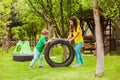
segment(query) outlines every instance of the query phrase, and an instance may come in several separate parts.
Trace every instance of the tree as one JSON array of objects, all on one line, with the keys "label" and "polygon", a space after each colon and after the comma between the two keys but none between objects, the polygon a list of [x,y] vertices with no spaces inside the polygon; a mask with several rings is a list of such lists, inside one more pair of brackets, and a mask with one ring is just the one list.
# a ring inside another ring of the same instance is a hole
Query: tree
[{"label": "tree", "polygon": [[[54,32],[55,34],[56,32],[57,37],[65,37],[69,34],[67,33],[69,29],[69,28],[67,24],[68,20],[69,17],[75,15],[73,16],[82,17],[80,14],[84,14],[84,13],[82,13],[83,12],[84,9],[81,8],[85,8],[85,10],[91,7],[90,6],[89,4],[89,6],[87,5],[88,3],[91,4],[88,2],[92,2],[91,1],[85,2],[87,1],[85,0],[28,0],[30,5],[33,9],[34,13],[38,13],[35,15],[37,15],[45,20],[46,24],[47,24],[49,30],[50,30],[49,28],[53,28]],[[86,3],[86,6],[85,4]]]},{"label": "tree", "polygon": [[8,23],[9,25],[10,21],[8,21],[8,18],[10,17],[10,13],[11,9],[10,11],[12,0],[6,0],[8,1],[2,0],[0,2],[0,8],[1,6],[0,13],[0,30],[3,30],[1,31],[2,37],[2,44],[3,50],[4,48],[7,52],[8,51],[9,43],[8,44],[9,39],[8,35],[9,36],[8,32],[9,30]]},{"label": "tree", "polygon": [[[24,24],[20,26],[14,27],[13,33],[15,38],[22,39],[26,40],[26,39],[31,41],[34,42],[34,46],[36,43],[37,37],[38,36],[36,35],[41,33],[41,29],[44,27],[47,27],[45,25],[45,21],[41,19],[42,18],[34,14],[36,13],[33,13],[33,9],[29,6],[27,1],[25,0],[18,0],[17,3],[13,4],[15,5],[15,10],[14,8],[15,12],[18,12],[20,21],[22,21],[23,24],[24,22]],[[22,34],[19,34],[20,33]]]},{"label": "tree", "polygon": [[101,29],[100,18],[98,4],[98,0],[93,0],[93,11],[95,24],[95,28],[96,38],[96,49],[97,59],[96,72],[96,76],[102,76],[104,72],[104,51],[103,38]]},{"label": "tree", "polygon": [[106,0],[100,0],[99,2],[99,6],[102,8],[104,17],[107,19],[111,19],[113,23],[113,24],[111,25],[116,24],[114,27],[118,26],[120,30],[120,0],[110,0],[104,1]]}]

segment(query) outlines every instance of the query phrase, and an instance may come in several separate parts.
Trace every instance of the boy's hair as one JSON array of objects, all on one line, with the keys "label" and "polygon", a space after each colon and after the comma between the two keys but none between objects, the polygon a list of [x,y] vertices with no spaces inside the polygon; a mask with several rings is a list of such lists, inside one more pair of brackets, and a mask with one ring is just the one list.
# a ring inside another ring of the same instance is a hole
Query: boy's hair
[{"label": "boy's hair", "polygon": [[41,34],[44,35],[48,34],[50,32],[46,29],[42,29]]}]

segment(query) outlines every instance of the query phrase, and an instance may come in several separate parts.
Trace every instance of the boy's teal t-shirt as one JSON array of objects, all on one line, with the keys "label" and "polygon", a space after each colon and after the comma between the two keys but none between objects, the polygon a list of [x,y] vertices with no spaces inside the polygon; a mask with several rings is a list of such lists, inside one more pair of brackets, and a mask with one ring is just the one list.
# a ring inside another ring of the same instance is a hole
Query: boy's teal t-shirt
[{"label": "boy's teal t-shirt", "polygon": [[44,42],[48,41],[48,39],[46,37],[42,36],[39,40],[36,46],[36,48],[39,52],[43,52],[42,51],[45,45]]}]

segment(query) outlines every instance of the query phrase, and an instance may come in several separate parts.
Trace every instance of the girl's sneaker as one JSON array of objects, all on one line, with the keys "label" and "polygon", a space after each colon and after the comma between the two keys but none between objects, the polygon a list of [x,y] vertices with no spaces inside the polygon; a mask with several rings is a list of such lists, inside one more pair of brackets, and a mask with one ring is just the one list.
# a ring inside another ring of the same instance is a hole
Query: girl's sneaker
[{"label": "girl's sneaker", "polygon": [[74,67],[79,67],[81,65],[78,64],[73,65],[75,66],[71,66]]}]

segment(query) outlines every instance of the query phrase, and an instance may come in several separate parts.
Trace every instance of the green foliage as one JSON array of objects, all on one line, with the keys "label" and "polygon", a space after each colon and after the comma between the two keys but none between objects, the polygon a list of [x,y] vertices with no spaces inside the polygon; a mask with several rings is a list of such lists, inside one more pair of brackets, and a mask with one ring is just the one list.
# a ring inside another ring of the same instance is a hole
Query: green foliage
[{"label": "green foliage", "polygon": [[[10,13],[13,11],[18,14],[15,16],[23,22],[23,26],[22,24],[21,28],[16,28],[12,29],[13,36],[16,38],[20,38],[19,39],[24,37],[28,39],[28,38],[33,37],[34,37],[35,33],[36,35],[40,34],[41,29],[45,27],[47,27],[46,22],[46,21],[43,16],[43,14],[44,14],[47,20],[51,22],[51,26],[53,27],[54,33],[55,33],[59,30],[55,29],[55,27],[57,25],[60,30],[61,35],[62,37],[66,37],[68,34],[69,27],[68,26],[68,20],[70,16],[77,16],[78,18],[79,19],[85,17],[91,17],[92,12],[90,14],[89,11],[92,11],[92,4],[92,0],[63,0],[63,2],[61,3],[62,0],[16,0],[18,1],[12,0],[1,0],[0,3],[0,33],[7,34],[5,33],[8,33],[3,30],[3,26],[5,26],[11,23],[11,21],[8,21],[8,18],[10,18]],[[99,6],[102,10],[103,11],[102,14],[107,18],[113,18],[117,16],[119,16],[120,12],[120,0],[110,0],[104,1],[106,0],[100,0],[99,2]],[[62,4],[63,13],[63,15],[62,14],[61,12],[60,3]],[[64,17],[63,18],[64,25],[62,25],[62,16]],[[30,5],[30,1],[32,4],[34,5]],[[19,33],[22,32],[21,34]],[[7,27],[9,27],[8,25]],[[64,29],[64,33],[63,31]],[[24,35],[25,33],[25,37]],[[33,9],[34,8],[36,9]],[[55,23],[56,21],[56,24]],[[22,29],[24,30],[21,30]]]},{"label": "green foliage", "polygon": [[64,4],[65,8],[64,6],[65,10],[65,12],[66,10],[69,16],[68,17],[72,16],[73,15],[81,17],[85,17],[85,13],[83,13],[87,10],[92,9],[92,0],[66,0],[66,2],[64,2],[65,6]]},{"label": "green foliage", "polygon": [[35,15],[35,12],[34,14],[30,6],[28,6],[28,2],[25,0],[18,0],[17,3],[14,4],[15,10],[16,11],[19,13],[19,17],[22,22],[24,23],[21,27],[19,26],[12,29],[13,37],[19,39],[24,39],[22,38],[27,39],[29,39],[34,37],[35,35],[40,34],[41,29],[44,27],[45,27],[45,23],[44,22],[39,16]]},{"label": "green foliage", "polygon": [[104,1],[106,0],[100,0],[99,3],[99,4],[103,11],[104,16],[107,18],[113,18],[120,15],[120,0],[110,0]]},{"label": "green foliage", "polygon": [[[14,40],[15,39],[24,39],[26,35],[25,30],[24,31],[23,27],[19,26],[20,27],[16,27],[12,28],[12,32]],[[24,36],[23,37],[23,35],[24,35]]]},{"label": "green foliage", "polygon": [[[8,28],[7,25],[11,22],[9,21],[8,20],[8,19],[10,15],[10,11],[12,0],[1,0],[0,3],[0,35],[1,33],[0,38],[4,37],[2,36],[4,35],[8,32],[6,31]],[[6,29],[6,30],[5,30],[5,29]]]},{"label": "green foliage", "polygon": [[3,0],[1,1],[0,2],[0,27],[1,27],[5,25],[9,24],[9,21],[6,20],[8,19],[10,15],[10,11],[12,0]]},{"label": "green foliage", "polygon": [[[31,8],[33,8],[34,13],[36,13],[36,15],[40,16],[45,19],[46,17],[46,22],[49,21],[51,22],[51,26],[54,28],[57,28],[53,30],[56,30],[57,34],[62,37],[64,37],[69,33],[67,33],[69,28],[68,27],[68,21],[69,17],[74,15],[75,16],[80,17],[78,18],[83,17],[87,16],[84,14],[84,10],[85,11],[92,8],[92,6],[91,1],[93,0],[73,0],[75,1],[71,0],[60,0],[62,1],[56,0],[28,0],[30,4]],[[55,27],[56,26],[58,27]]]}]

